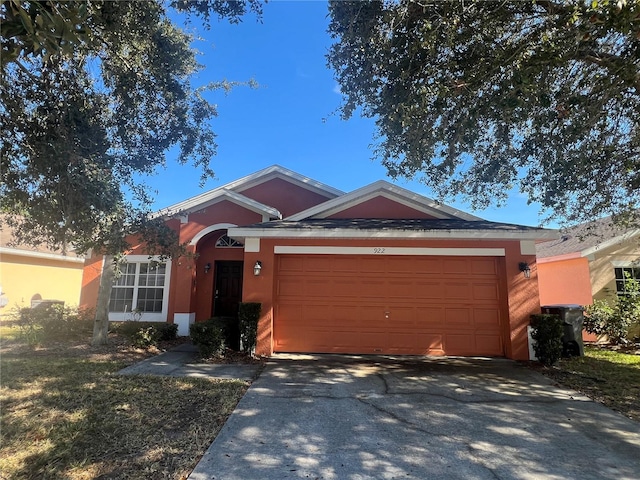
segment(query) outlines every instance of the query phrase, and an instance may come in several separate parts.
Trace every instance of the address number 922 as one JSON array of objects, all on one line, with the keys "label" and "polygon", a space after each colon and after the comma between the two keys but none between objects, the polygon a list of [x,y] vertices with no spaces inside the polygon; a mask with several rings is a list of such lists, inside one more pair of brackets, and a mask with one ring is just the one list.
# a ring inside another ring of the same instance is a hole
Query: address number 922
[{"label": "address number 922", "polygon": [[384,254],[386,249],[383,247],[374,247],[373,249],[373,253],[376,254]]}]

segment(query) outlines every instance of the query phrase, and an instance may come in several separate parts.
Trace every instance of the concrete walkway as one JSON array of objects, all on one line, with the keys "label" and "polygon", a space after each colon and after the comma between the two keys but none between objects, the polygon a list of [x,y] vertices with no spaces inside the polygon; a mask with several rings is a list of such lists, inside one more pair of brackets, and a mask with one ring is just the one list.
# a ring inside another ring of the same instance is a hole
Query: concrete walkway
[{"label": "concrete walkway", "polygon": [[273,357],[247,392],[191,475],[188,480],[257,480],[306,479],[329,480],[407,479],[538,480],[578,479],[583,480],[637,480],[640,476],[640,424],[629,419],[573,391],[556,387],[545,377],[515,362],[502,359],[321,356]]},{"label": "concrete walkway", "polygon": [[199,356],[196,347],[188,342],[171,350],[147,359],[120,370],[117,374],[126,375],[154,375],[178,377],[199,377],[223,379],[237,379],[251,381],[255,380],[263,367],[261,364],[213,364],[199,362]]}]

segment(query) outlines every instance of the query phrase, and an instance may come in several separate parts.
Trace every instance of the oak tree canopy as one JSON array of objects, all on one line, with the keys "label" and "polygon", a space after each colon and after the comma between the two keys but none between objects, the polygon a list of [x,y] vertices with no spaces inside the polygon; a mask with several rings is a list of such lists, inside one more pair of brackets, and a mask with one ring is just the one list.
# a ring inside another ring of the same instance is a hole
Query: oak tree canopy
[{"label": "oak tree canopy", "polygon": [[640,178],[640,0],[541,0],[519,1],[430,0],[390,1],[330,1],[330,33],[335,40],[327,56],[345,98],[340,111],[345,119],[356,113],[375,119],[377,130],[374,156],[380,159],[392,177],[420,178],[442,198],[461,195],[477,208],[504,203],[512,188],[521,191],[532,202],[540,202],[547,220],[555,219],[570,225],[612,214],[619,221],[628,220],[639,206]]}]

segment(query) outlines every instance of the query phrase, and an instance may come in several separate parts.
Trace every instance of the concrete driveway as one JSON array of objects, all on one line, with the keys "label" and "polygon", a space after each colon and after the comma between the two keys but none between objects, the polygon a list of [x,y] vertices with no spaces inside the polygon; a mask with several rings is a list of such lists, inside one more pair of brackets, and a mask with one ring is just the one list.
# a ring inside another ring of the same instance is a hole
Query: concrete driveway
[{"label": "concrete driveway", "polygon": [[304,479],[541,479],[640,479],[640,425],[574,392],[554,387],[548,379],[515,362],[506,360],[324,356],[277,357],[270,361],[259,378],[251,387],[189,478],[193,480]]}]

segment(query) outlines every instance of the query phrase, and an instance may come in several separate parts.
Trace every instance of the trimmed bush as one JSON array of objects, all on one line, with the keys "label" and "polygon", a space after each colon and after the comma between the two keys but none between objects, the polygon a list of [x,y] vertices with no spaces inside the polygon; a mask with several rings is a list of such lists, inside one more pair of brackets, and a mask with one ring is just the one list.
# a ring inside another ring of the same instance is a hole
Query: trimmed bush
[{"label": "trimmed bush", "polygon": [[253,302],[243,302],[239,304],[239,325],[241,342],[243,351],[247,353],[254,351],[257,343],[257,334],[258,322],[261,312],[261,303]]},{"label": "trimmed bush", "polygon": [[222,332],[224,340],[224,347],[237,351],[240,349],[240,334],[238,322],[238,319],[234,317],[214,317],[206,321],[212,323],[220,328]]},{"label": "trimmed bush", "polygon": [[551,366],[557,362],[561,357],[563,345],[562,344],[562,338],[564,331],[563,323],[559,315],[553,314],[537,314],[531,316],[531,326],[533,327],[532,338],[535,342],[533,346],[536,356],[539,362],[546,366]]},{"label": "trimmed bush", "polygon": [[201,357],[208,358],[221,353],[224,348],[224,335],[220,325],[211,319],[204,322],[197,322],[190,325],[190,337],[193,343],[198,349]]}]

